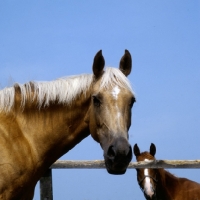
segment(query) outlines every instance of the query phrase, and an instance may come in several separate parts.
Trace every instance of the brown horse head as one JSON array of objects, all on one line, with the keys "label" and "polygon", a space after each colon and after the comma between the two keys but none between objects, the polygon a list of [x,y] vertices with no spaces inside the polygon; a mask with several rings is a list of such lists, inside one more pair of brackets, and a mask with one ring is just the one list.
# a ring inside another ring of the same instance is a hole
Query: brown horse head
[{"label": "brown horse head", "polygon": [[[143,192],[146,199],[151,200],[156,199],[156,190],[157,178],[156,169],[149,169],[145,168],[147,169],[136,169],[137,171],[137,177],[138,183],[140,187]],[[151,152],[144,152],[140,153],[140,150],[136,143],[133,148],[134,153],[138,162],[141,161],[155,160],[154,156],[156,152],[156,146],[152,143],[151,142],[150,151]]]},{"label": "brown horse head", "polygon": [[126,77],[130,74],[131,70],[132,63],[131,56],[128,50],[125,50],[125,54],[121,59],[119,67],[120,70],[116,69],[115,74],[109,73],[109,68],[106,69],[106,74],[104,71],[104,66],[105,62],[101,51],[98,52],[94,58],[93,67],[93,71],[95,79],[91,94],[91,103],[86,120],[89,124],[90,132],[92,136],[101,146],[104,151],[104,155],[105,163],[107,170],[110,174],[124,174],[132,158],[132,150],[130,145],[128,141],[128,131],[131,124],[131,109],[135,100],[132,90]]},{"label": "brown horse head", "polygon": [[[119,69],[113,68],[104,68],[105,61],[100,50],[94,58],[93,67],[93,74],[85,74],[63,78],[48,82],[31,82],[24,84],[16,84],[12,87],[4,89],[0,91],[0,153],[1,163],[9,163],[9,165],[2,165],[0,172],[1,181],[0,188],[0,196],[9,199],[32,199],[35,185],[40,178],[55,161],[74,147],[86,137],[90,134],[102,146],[107,171],[112,174],[124,174],[132,157],[132,150],[128,140],[128,131],[131,124],[131,109],[135,99],[131,86],[126,76],[130,75],[132,62],[130,53],[125,49],[125,54],[121,59]],[[9,152],[17,152],[17,154],[12,154]]]}]

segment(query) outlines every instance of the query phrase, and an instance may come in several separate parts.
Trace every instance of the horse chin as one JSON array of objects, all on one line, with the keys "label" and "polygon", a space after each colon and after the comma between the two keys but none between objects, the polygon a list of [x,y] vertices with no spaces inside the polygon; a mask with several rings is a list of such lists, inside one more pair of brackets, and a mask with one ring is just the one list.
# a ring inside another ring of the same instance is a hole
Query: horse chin
[{"label": "horse chin", "polygon": [[109,174],[116,175],[121,175],[125,174],[126,170],[120,171],[113,170],[107,169],[107,171]]},{"label": "horse chin", "polygon": [[106,168],[108,173],[114,175],[121,175],[125,174],[127,168],[129,163],[124,165],[123,163],[123,165],[120,163],[121,164],[117,163],[112,163],[112,161],[108,159],[106,159],[105,162]]}]

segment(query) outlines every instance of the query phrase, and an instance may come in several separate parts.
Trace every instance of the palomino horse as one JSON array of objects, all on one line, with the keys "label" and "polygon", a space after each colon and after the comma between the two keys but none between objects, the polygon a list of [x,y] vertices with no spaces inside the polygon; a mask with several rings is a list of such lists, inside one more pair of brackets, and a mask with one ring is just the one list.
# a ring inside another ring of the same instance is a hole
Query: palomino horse
[{"label": "palomino horse", "polygon": [[[137,177],[138,183],[144,194],[147,200],[199,200],[200,198],[200,184],[185,178],[179,178],[173,175],[167,171],[163,169],[154,169],[150,168],[152,169],[137,169]],[[137,144],[135,144],[133,149],[137,160],[138,161],[156,160],[154,156],[156,152],[156,148],[154,144],[152,143],[150,147],[150,152],[144,152],[140,153],[140,149],[138,148]]]},{"label": "palomino horse", "polygon": [[60,157],[71,149],[83,139],[90,134],[101,146],[104,152],[105,163],[107,170],[110,174],[124,174],[128,165],[132,158],[132,149],[128,141],[128,131],[131,124],[131,109],[135,99],[130,83],[126,77],[130,74],[132,65],[131,55],[127,49],[120,62],[119,69],[113,68],[108,68],[104,70],[105,61],[101,49],[94,58],[93,67],[93,74],[68,77],[49,82],[31,82],[24,84],[16,84],[12,87],[4,89],[0,91],[0,199],[25,200],[33,199],[34,190],[36,183],[49,167]]}]

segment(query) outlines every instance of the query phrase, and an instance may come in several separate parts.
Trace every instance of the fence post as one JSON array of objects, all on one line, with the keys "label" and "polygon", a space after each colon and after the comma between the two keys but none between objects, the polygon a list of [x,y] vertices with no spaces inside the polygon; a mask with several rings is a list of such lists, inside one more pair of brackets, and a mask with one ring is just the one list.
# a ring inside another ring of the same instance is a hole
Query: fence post
[{"label": "fence post", "polygon": [[52,182],[52,171],[53,170],[49,169],[47,171],[40,180],[40,200],[53,200]]}]

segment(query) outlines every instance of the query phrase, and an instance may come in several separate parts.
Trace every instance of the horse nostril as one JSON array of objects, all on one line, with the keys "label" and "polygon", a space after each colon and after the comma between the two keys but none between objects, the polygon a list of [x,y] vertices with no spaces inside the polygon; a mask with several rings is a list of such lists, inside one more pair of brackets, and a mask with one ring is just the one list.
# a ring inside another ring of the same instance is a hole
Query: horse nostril
[{"label": "horse nostril", "polygon": [[116,154],[114,148],[114,147],[115,146],[111,145],[108,150],[107,155],[110,159],[114,159]]}]

